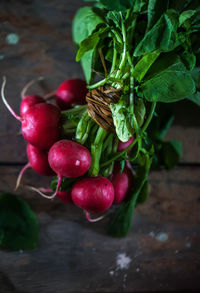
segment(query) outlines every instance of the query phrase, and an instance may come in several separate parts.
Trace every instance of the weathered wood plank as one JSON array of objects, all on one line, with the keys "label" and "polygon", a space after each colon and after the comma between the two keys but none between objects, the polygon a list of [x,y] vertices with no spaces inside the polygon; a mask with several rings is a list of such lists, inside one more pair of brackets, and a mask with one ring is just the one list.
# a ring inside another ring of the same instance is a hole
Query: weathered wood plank
[{"label": "weathered wood plank", "polygon": [[[76,77],[83,77],[79,64],[75,62],[75,51],[71,35],[71,23],[74,15],[78,8],[86,4],[80,0],[70,1],[63,0],[57,1],[24,1],[14,1],[11,6],[8,1],[1,1],[0,6],[0,12],[1,33],[0,44],[0,58],[1,74],[7,76],[6,96],[9,102],[13,107],[15,111],[19,112],[20,96],[21,89],[28,81],[41,75],[45,76],[45,80],[37,85],[33,86],[28,93],[44,94],[55,89],[64,79]],[[190,103],[184,107],[184,102],[175,104],[175,112],[178,118],[175,124],[179,123],[177,127],[171,129],[168,136],[170,138],[177,138],[183,141],[183,153],[182,162],[200,162],[199,142],[200,130],[193,125],[199,125],[199,111]],[[0,162],[23,162],[26,160],[25,145],[22,137],[16,135],[20,129],[20,123],[12,117],[1,102],[0,111]],[[13,44],[6,38],[12,33],[20,39]]]},{"label": "weathered wood plank", "polygon": [[[45,293],[58,292],[135,292],[145,291],[149,293],[150,287],[152,291],[184,290],[200,289],[199,279],[200,275],[200,218],[199,207],[200,185],[199,180],[200,168],[178,168],[168,173],[164,171],[152,172],[150,176],[151,189],[149,201],[136,209],[131,231],[127,237],[122,239],[112,238],[106,234],[108,223],[108,218],[98,223],[88,223],[79,209],[62,203],[58,200],[50,201],[39,197],[35,194],[19,190],[23,197],[27,199],[37,214],[40,223],[41,239],[39,247],[35,251],[13,252],[0,251],[0,269],[16,290],[28,293],[37,292]],[[0,190],[9,191],[13,188],[18,168],[5,168],[1,167],[0,172],[1,183]],[[24,177],[23,183],[41,186],[42,182],[41,177],[33,174],[30,170]],[[120,255],[125,259],[120,261]],[[126,264],[128,268],[121,268]]]}]

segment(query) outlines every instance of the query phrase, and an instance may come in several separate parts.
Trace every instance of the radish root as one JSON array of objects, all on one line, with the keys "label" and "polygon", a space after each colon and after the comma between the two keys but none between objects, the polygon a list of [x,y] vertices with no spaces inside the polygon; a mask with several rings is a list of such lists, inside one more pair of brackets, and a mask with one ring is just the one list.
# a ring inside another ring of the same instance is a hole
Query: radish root
[{"label": "radish root", "polygon": [[85,211],[84,212],[86,217],[89,222],[97,222],[101,220],[105,217],[105,214],[97,218],[93,218],[95,219],[91,218],[91,217],[89,212]]},{"label": "radish root", "polygon": [[62,177],[60,176],[59,175],[58,180],[57,186],[55,192],[51,195],[46,195],[46,194],[42,192],[46,191],[44,192],[50,192],[48,188],[47,190],[43,188],[36,188],[32,186],[26,185],[25,187],[30,190],[34,191],[41,195],[43,197],[49,199],[53,199],[55,196],[56,198],[56,196],[58,192],[62,181]]},{"label": "radish root", "polygon": [[1,94],[2,100],[5,105],[9,111],[15,118],[21,122],[22,122],[22,118],[18,115],[17,115],[13,109],[11,107],[6,100],[4,92],[5,90],[6,81],[6,77],[4,75],[3,77],[3,81],[1,89]]},{"label": "radish root", "polygon": [[17,179],[15,189],[14,188],[15,192],[18,188],[20,184],[22,177],[27,169],[31,167],[31,164],[29,163],[27,163],[22,169],[19,174]]},{"label": "radish root", "polygon": [[32,81],[28,82],[22,90],[21,93],[21,98],[24,99],[26,95],[26,93],[30,86],[31,86],[35,83],[39,81],[44,80],[44,78],[45,77],[41,76],[39,78],[31,80]]}]

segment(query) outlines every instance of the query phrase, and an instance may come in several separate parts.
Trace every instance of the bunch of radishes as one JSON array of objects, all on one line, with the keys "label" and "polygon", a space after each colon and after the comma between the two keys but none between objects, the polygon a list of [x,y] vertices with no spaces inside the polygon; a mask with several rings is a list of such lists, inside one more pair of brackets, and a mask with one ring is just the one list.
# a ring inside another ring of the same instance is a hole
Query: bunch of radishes
[{"label": "bunch of radishes", "polygon": [[[45,197],[51,199],[57,196],[65,202],[72,202],[85,211],[87,219],[94,222],[90,217],[90,213],[97,213],[106,211],[112,204],[118,204],[122,202],[129,192],[133,184],[133,173],[130,167],[126,164],[122,171],[119,162],[115,163],[113,171],[111,175],[109,173],[109,179],[99,174],[95,176],[88,175],[88,171],[91,165],[91,157],[90,150],[86,147],[76,142],[73,135],[68,139],[62,135],[62,111],[70,108],[76,109],[77,105],[87,104],[85,98],[87,91],[86,83],[82,80],[78,79],[71,79],[63,82],[56,91],[43,97],[36,95],[25,95],[26,89],[34,82],[32,81],[26,86],[21,95],[22,101],[20,107],[20,116],[16,114],[5,99],[4,91],[6,80],[4,77],[1,93],[3,102],[13,116],[21,122],[21,128],[22,134],[27,142],[27,152],[28,162],[19,174],[17,181],[16,188],[20,185],[21,178],[26,169],[30,167],[39,174],[49,176],[57,175],[58,179],[56,189],[51,195],[47,194],[52,189],[37,188],[28,185],[28,188],[36,191]],[[66,191],[60,190],[63,177],[68,178],[77,178],[70,190]],[[128,147],[133,140],[132,138],[128,143],[119,142],[117,151],[121,151]],[[46,101],[51,97],[55,97],[57,106]]]}]

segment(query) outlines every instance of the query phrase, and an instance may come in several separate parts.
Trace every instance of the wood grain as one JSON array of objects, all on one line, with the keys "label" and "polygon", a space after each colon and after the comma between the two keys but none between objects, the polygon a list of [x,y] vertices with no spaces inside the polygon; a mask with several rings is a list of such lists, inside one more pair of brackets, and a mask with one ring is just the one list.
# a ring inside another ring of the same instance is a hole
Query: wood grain
[{"label": "wood grain", "polygon": [[[150,173],[150,199],[143,205],[138,207],[135,212],[131,231],[127,237],[122,239],[116,239],[107,235],[108,219],[112,217],[114,211],[101,222],[91,224],[86,221],[80,209],[63,203],[58,200],[52,201],[41,198],[36,194],[21,189],[18,193],[27,200],[37,214],[40,224],[40,245],[35,251],[13,252],[0,251],[0,269],[19,292],[43,292],[47,293],[56,292],[149,292],[149,287],[155,291],[199,289],[200,265],[200,219],[199,206],[200,202],[199,183],[200,168],[179,167],[168,173],[164,171]],[[15,167],[0,168],[1,183],[0,190],[12,191],[19,168]],[[25,176],[23,182],[39,186],[44,181],[30,170]],[[131,259],[129,269],[120,269],[116,262],[121,252]]]},{"label": "wood grain", "polygon": [[[26,199],[37,215],[40,225],[40,245],[36,250],[12,252],[0,250],[0,293],[25,293],[108,292],[191,291],[200,289],[200,215],[199,211],[200,199],[200,152],[199,109],[189,102],[174,103],[174,110],[176,115],[175,124],[168,133],[166,139],[180,139],[183,143],[183,150],[182,165],[169,172],[163,170],[150,172],[150,194],[149,199],[146,203],[135,210],[131,232],[125,239],[115,239],[107,235],[108,222],[112,218],[115,208],[112,208],[107,217],[100,222],[91,224],[87,222],[81,210],[71,205],[64,204],[58,199],[51,201],[45,199],[34,193],[21,188],[16,193]],[[44,81],[34,85],[28,92],[43,95],[53,90],[65,79],[76,77],[83,77],[79,64],[75,62],[75,52],[71,34],[71,23],[76,10],[86,4],[81,0],[25,0],[11,1],[1,0],[0,5],[0,60],[1,76],[7,75],[6,96],[15,111],[19,112],[20,96],[21,89],[28,81],[41,75],[45,77]],[[22,164],[26,162],[25,143],[21,135],[17,135],[20,130],[20,125],[8,112],[1,102],[0,112],[0,192],[12,192]],[[23,184],[29,184],[35,186],[48,186],[50,179],[37,175],[29,169],[23,179]],[[129,268],[121,269],[117,262],[117,257],[123,253],[130,261]],[[19,42],[15,45],[9,44],[6,38],[11,33],[15,33],[19,38]]]}]

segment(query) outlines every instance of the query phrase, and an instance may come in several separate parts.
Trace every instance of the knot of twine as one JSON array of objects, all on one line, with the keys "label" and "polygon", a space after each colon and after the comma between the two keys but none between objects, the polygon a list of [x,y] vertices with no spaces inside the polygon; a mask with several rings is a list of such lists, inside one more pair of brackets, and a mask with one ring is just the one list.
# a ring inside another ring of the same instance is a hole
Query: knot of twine
[{"label": "knot of twine", "polygon": [[120,89],[117,89],[106,84],[106,85],[101,86],[94,89],[88,92],[86,96],[86,100],[88,105],[87,108],[89,116],[100,126],[105,130],[109,132],[115,132],[115,127],[113,123],[112,113],[110,109],[110,104],[113,103],[118,103],[118,102],[120,98],[120,92],[119,94]]}]

